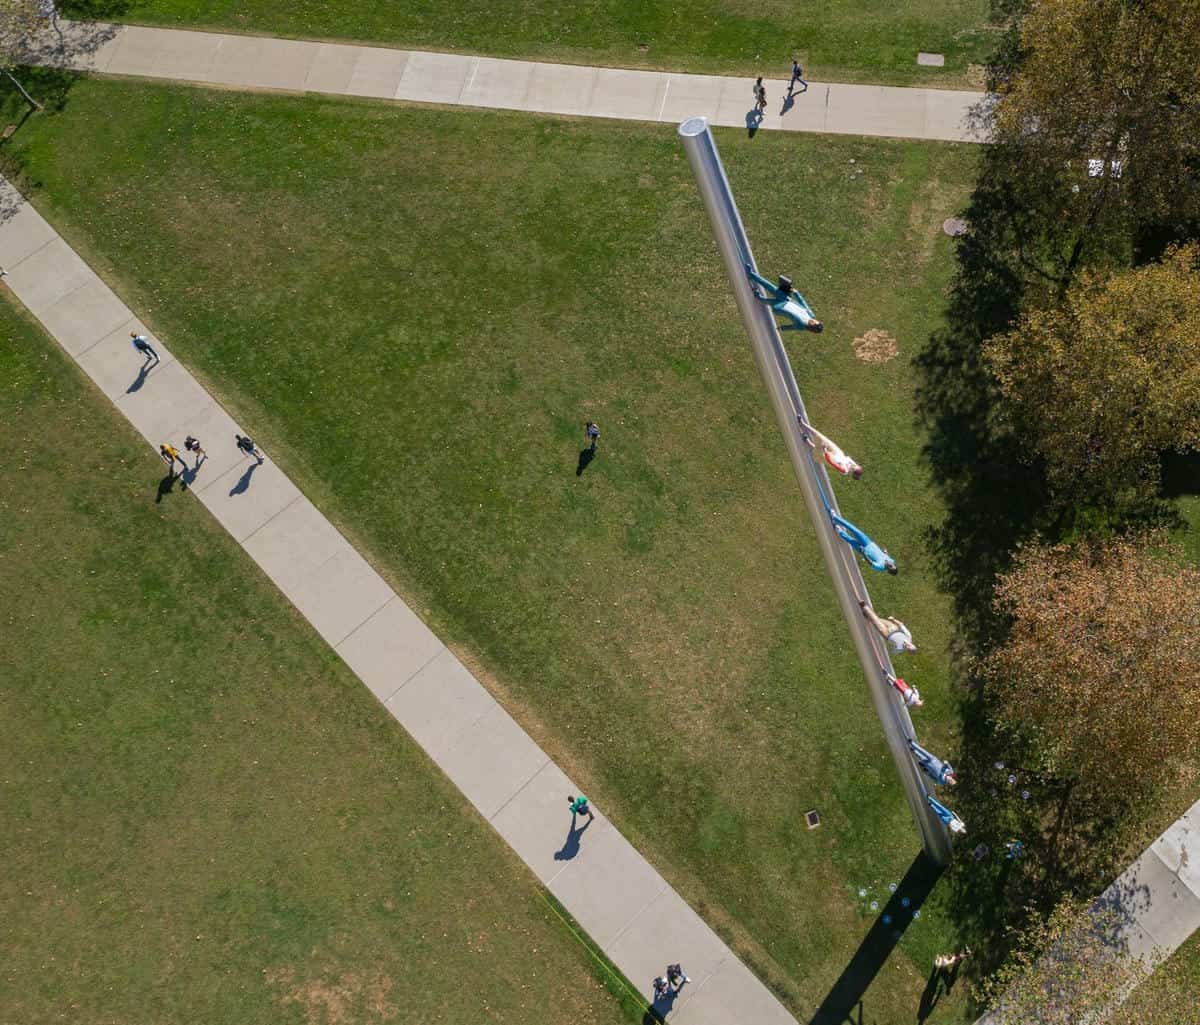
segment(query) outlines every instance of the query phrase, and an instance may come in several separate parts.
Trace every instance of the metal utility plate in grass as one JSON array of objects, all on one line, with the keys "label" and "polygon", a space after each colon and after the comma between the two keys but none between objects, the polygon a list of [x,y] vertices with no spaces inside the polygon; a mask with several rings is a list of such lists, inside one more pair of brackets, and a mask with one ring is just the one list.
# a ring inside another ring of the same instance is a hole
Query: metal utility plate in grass
[{"label": "metal utility plate in grass", "polygon": [[816,829],[820,824],[820,817],[818,812],[814,809],[805,813],[805,819],[809,829]]}]

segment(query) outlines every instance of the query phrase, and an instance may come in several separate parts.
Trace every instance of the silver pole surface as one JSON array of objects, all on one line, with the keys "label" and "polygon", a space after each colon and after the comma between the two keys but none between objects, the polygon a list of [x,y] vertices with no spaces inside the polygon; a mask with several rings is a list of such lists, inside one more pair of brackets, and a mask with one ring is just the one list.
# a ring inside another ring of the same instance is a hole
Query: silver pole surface
[{"label": "silver pole surface", "polygon": [[855,553],[837,536],[822,499],[822,491],[835,513],[839,509],[824,465],[813,459],[803,437],[798,418],[808,419],[773,313],[767,304],[756,300],[745,270],[746,265],[758,270],[708,123],[704,116],[685,120],[678,129],[711,222],[737,304],[780,427],[830,575],[863,668],[883,730],[927,855],[938,865],[947,864],[953,850],[949,830],[927,804],[925,781],[907,746],[907,739],[916,737],[906,706],[884,676],[893,671],[886,643],[866,621],[857,602],[869,599]]}]

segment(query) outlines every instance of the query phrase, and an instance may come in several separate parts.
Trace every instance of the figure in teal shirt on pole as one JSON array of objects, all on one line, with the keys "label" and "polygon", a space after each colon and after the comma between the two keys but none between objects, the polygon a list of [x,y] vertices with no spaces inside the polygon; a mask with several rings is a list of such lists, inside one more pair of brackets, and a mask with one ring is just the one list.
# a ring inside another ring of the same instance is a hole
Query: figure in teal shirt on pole
[{"label": "figure in teal shirt on pole", "polygon": [[861,530],[845,519],[830,511],[831,520],[839,537],[862,555],[874,569],[896,575],[899,571],[895,562],[886,551],[875,543]]},{"label": "figure in teal shirt on pole", "polygon": [[823,330],[823,324],[818,320],[802,295],[795,290],[790,279],[781,275],[778,284],[773,284],[753,271],[750,265],[746,264],[745,269],[749,278],[757,287],[751,288],[757,300],[770,304],[777,315],[787,318],[791,323],[780,326],[780,330],[808,330],[818,334]]}]

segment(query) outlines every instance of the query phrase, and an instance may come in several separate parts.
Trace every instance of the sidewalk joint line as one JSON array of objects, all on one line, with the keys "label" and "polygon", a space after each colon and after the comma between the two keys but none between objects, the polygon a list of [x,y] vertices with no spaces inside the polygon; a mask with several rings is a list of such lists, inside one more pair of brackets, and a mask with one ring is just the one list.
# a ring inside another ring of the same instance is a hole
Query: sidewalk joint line
[{"label": "sidewalk joint line", "polygon": [[[262,530],[275,520],[279,516],[288,510],[293,505],[304,497],[302,493],[298,494],[290,501],[245,537],[240,539],[234,538],[240,546],[245,549],[247,543]],[[255,565],[262,569],[262,567],[255,558],[251,555],[251,559],[255,562]],[[211,483],[215,484],[216,480]]]},{"label": "sidewalk joint line", "polygon": [[666,77],[662,97],[659,108],[657,120],[661,122],[663,120],[663,116],[668,95],[673,76],[667,73]]},{"label": "sidewalk joint line", "polygon": [[463,86],[460,90],[457,103],[463,104],[463,98],[473,85],[481,59],[479,56],[475,56],[472,60],[470,72]]},{"label": "sidewalk joint line", "polygon": [[[10,273],[18,268],[29,259],[41,252],[48,246],[60,239],[56,231],[54,235],[20,260],[8,266],[6,270]],[[45,224],[53,231],[53,227],[47,222],[42,219]],[[28,209],[33,210],[27,203],[23,203]]]},{"label": "sidewalk joint line", "polygon": [[495,818],[501,814],[508,805],[520,795],[541,772],[546,766],[552,763],[552,759],[547,755],[545,760],[521,785],[492,815],[488,817],[489,823],[494,823]]}]

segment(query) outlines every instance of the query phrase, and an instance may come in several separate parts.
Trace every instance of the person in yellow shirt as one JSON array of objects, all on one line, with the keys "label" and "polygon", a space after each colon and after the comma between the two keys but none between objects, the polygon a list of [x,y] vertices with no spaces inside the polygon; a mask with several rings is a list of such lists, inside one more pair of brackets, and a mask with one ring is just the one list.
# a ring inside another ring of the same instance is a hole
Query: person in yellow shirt
[{"label": "person in yellow shirt", "polygon": [[184,471],[188,469],[187,465],[178,450],[168,443],[163,443],[160,447],[160,455],[167,464],[171,477],[176,476],[175,463],[177,459]]}]

